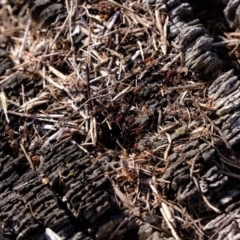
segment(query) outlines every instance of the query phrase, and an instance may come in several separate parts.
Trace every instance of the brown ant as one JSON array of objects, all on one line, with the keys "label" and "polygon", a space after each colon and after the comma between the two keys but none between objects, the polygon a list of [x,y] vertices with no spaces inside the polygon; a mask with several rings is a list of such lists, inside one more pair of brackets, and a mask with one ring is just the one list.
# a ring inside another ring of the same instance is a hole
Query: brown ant
[{"label": "brown ant", "polygon": [[133,94],[135,94],[135,95],[139,93],[144,87],[144,85],[142,85],[137,87],[133,90]]},{"label": "brown ant", "polygon": [[138,134],[138,136],[143,132],[143,128],[144,128],[142,125],[141,127],[137,128],[135,132],[137,136]]},{"label": "brown ant", "polygon": [[108,20],[113,13],[114,12],[114,8],[113,4],[102,2],[101,2],[97,4],[97,7],[99,11],[99,15],[101,19],[106,21],[107,20]]},{"label": "brown ant", "polygon": [[143,62],[145,64],[152,63],[150,62],[154,61],[154,58],[152,57],[148,57],[150,58],[146,58]]},{"label": "brown ant", "polygon": [[175,71],[173,70],[169,70],[166,75],[165,80],[167,81],[171,79],[175,73]]}]

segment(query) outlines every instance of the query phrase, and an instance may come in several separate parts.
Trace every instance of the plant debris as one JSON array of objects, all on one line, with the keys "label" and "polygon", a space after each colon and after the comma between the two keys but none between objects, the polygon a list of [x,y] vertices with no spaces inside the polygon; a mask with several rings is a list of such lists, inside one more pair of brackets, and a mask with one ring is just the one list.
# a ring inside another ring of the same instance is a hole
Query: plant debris
[{"label": "plant debris", "polygon": [[[183,239],[193,239],[214,238],[213,229],[223,230],[225,225],[210,223],[215,216],[228,217],[227,206],[237,217],[236,206],[230,209],[232,203],[240,198],[240,190],[228,188],[229,178],[236,175],[230,168],[239,168],[234,146],[239,143],[238,121],[239,111],[235,111],[239,104],[237,90],[240,82],[233,72],[221,72],[222,62],[212,48],[216,45],[204,26],[190,17],[192,10],[189,4],[177,1],[112,1],[50,1],[30,0],[13,4],[7,1],[1,1],[0,36],[0,72],[2,137],[6,143],[2,148],[9,148],[12,152],[0,152],[2,175],[0,179],[11,180],[8,171],[20,178],[17,182],[11,181],[11,188],[24,200],[13,198],[22,207],[28,205],[28,222],[39,229],[39,236],[61,239],[83,239],[87,236],[103,239],[119,238],[137,230],[140,239],[147,237]],[[43,214],[44,204],[48,212],[52,203],[56,211],[62,207],[59,223],[66,227],[62,230],[50,217]],[[31,197],[24,198],[30,185],[37,194],[37,189],[41,187],[44,197],[35,206]],[[12,229],[4,230],[8,235],[22,239],[33,236],[30,230]],[[0,217],[0,224],[5,221],[3,213]],[[141,230],[148,229],[148,236]],[[24,166],[22,170],[17,169],[20,164]],[[71,220],[81,226],[75,227]],[[48,205],[48,195],[52,202]]]}]

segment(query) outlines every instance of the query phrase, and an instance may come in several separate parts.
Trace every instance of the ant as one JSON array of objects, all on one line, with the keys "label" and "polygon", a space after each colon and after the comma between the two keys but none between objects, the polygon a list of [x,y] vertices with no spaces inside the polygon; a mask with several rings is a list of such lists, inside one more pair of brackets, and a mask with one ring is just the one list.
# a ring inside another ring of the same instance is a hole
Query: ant
[{"label": "ant", "polygon": [[99,15],[101,19],[106,21],[107,20],[108,20],[114,11],[114,8],[113,4],[102,2],[101,2],[97,4],[97,8],[99,9],[99,13],[101,13]]}]

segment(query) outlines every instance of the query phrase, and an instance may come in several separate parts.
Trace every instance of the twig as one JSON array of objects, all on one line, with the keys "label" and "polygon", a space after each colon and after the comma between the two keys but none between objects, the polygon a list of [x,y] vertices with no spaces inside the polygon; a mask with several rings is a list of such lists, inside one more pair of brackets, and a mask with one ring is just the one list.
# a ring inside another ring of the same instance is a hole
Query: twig
[{"label": "twig", "polygon": [[22,144],[21,142],[20,145],[20,146],[22,150],[24,153],[24,154],[28,161],[32,170],[35,170],[34,166],[31,159],[28,155],[23,145]]}]

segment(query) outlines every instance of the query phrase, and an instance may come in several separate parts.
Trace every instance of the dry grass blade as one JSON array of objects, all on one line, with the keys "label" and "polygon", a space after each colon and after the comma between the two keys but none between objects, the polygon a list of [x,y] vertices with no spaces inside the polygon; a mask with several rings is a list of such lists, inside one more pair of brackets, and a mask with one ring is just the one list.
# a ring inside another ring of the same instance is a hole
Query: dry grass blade
[{"label": "dry grass blade", "polygon": [[93,146],[95,146],[97,142],[97,132],[96,121],[95,117],[91,117],[90,120],[90,130],[91,138]]},{"label": "dry grass blade", "polygon": [[49,70],[55,75],[64,81],[68,78],[62,73],[53,67],[52,66],[48,66]]},{"label": "dry grass blade", "polygon": [[31,101],[26,102],[22,105],[19,108],[19,112],[27,111],[35,107],[43,104],[48,102],[49,100],[49,93],[44,93],[39,96],[30,100]]},{"label": "dry grass blade", "polygon": [[169,158],[169,153],[172,145],[172,141],[170,136],[167,132],[166,134],[167,138],[169,142],[169,144],[164,154],[164,159],[167,163],[168,156]]},{"label": "dry grass blade", "polygon": [[122,192],[118,187],[114,186],[114,190],[116,194],[122,202],[123,204],[127,206],[127,208],[131,210],[131,212],[134,208],[134,205],[133,204],[125,194],[123,193]]},{"label": "dry grass blade", "polygon": [[114,184],[113,186],[115,194],[116,194],[126,208],[130,210],[130,212],[132,212],[135,216],[139,216],[139,212],[136,208],[132,202],[118,187]]},{"label": "dry grass blade", "polygon": [[29,17],[28,22],[25,30],[24,37],[23,38],[21,47],[19,53],[18,52],[18,57],[21,58],[22,57],[22,53],[24,49],[26,41],[27,35],[29,31],[31,23],[31,19]]},{"label": "dry grass blade", "polygon": [[8,119],[7,106],[7,99],[5,94],[3,90],[2,90],[0,94],[0,95],[2,106],[6,120],[8,123],[10,122],[9,117]]},{"label": "dry grass blade", "polygon": [[162,22],[162,20],[163,16],[160,11],[159,9],[157,10],[155,10],[156,25],[160,33],[161,38],[160,41],[161,39],[160,45],[164,55],[166,55],[167,51],[168,42],[167,39],[167,27],[166,27],[168,22],[168,18],[166,15],[166,21],[164,25]]},{"label": "dry grass blade", "polygon": [[163,72],[167,71],[169,68],[171,66],[179,59],[181,58],[181,53],[178,54],[178,55],[174,57],[172,61],[168,62],[161,70]]},{"label": "dry grass blade", "polygon": [[168,226],[171,231],[173,236],[176,240],[180,240],[179,236],[177,234],[176,230],[174,228],[174,222],[173,217],[170,211],[168,205],[163,202],[161,205],[161,206],[160,210]]},{"label": "dry grass blade", "polygon": [[124,89],[113,98],[112,101],[117,101],[121,99],[128,93],[133,89],[131,88],[133,87],[129,86]]}]

